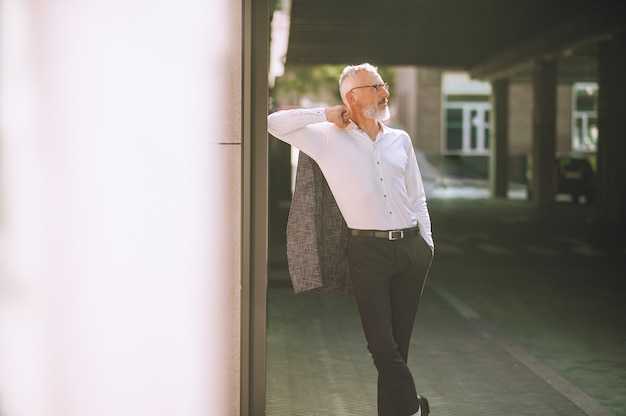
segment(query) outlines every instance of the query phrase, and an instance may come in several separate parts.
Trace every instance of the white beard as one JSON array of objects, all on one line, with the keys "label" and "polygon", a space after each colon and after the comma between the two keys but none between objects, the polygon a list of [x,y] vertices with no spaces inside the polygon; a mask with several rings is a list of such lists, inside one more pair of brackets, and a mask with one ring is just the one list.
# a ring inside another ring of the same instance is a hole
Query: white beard
[{"label": "white beard", "polygon": [[364,110],[364,115],[369,118],[382,121],[387,121],[390,117],[390,111],[387,105],[382,109],[379,108],[377,103],[372,105]]}]

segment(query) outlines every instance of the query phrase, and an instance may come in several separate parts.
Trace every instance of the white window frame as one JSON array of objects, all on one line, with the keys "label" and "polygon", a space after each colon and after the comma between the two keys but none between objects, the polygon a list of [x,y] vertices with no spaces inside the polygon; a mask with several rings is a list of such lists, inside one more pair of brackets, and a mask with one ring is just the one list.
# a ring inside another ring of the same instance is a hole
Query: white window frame
[{"label": "white window frame", "polygon": [[[462,125],[462,149],[458,150],[451,150],[447,148],[447,117],[444,115],[444,134],[445,138],[442,144],[443,149],[443,153],[448,154],[475,155],[489,155],[490,151],[488,146],[485,145],[486,139],[485,131],[490,128],[490,123],[485,120],[485,113],[491,110],[491,104],[487,102],[473,102],[451,101],[444,104],[444,114],[447,114],[447,109],[461,109],[463,114]],[[470,115],[473,110],[478,111],[478,117],[482,120],[483,124],[482,128],[477,128],[476,148],[472,148],[471,143],[471,125],[472,121]]]},{"label": "white window frame", "polygon": [[[597,111],[579,111],[577,108],[577,91],[591,88],[595,90],[597,95],[598,83],[574,83],[572,87],[572,150],[586,152],[597,152],[597,131],[594,133],[589,126],[589,119],[598,117]],[[581,120],[581,129],[578,128],[578,121]]]}]

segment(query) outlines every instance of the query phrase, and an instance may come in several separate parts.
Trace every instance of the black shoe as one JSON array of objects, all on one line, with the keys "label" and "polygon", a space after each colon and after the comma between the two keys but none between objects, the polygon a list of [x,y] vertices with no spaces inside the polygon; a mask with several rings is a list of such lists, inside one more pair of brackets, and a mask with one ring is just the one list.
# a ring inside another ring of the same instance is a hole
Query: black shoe
[{"label": "black shoe", "polygon": [[428,400],[424,397],[419,395],[417,397],[420,408],[421,414],[421,416],[429,416],[430,412]]}]

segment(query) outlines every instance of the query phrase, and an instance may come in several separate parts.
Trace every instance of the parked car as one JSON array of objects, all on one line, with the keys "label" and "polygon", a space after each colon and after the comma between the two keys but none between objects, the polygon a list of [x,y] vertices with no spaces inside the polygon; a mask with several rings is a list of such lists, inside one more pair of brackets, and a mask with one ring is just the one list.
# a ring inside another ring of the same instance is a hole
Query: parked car
[{"label": "parked car", "polygon": [[[588,158],[581,156],[557,156],[555,159],[555,184],[554,191],[555,195],[560,194],[566,194],[571,195],[572,202],[584,202],[592,205],[595,199],[596,184],[595,173]],[[582,196],[586,199],[584,201],[580,200]]]},{"label": "parked car", "polygon": [[[556,155],[554,161],[552,181],[555,198],[561,195],[570,195],[572,203],[580,203],[593,204],[595,199],[596,185],[595,173],[589,158],[583,155]],[[529,169],[528,188],[528,197],[532,198],[532,182]]]}]

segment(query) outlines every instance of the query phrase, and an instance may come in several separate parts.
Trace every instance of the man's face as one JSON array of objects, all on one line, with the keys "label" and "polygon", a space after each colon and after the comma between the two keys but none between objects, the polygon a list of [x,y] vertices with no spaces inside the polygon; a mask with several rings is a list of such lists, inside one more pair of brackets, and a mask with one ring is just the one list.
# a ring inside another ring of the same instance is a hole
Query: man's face
[{"label": "man's face", "polygon": [[384,87],[385,84],[380,75],[366,71],[360,71],[357,75],[354,85],[351,92],[355,100],[354,107],[362,112],[365,117],[383,121],[390,118],[390,112],[388,106],[388,101],[389,93],[388,89]]}]

